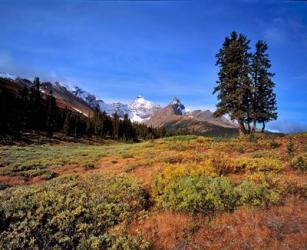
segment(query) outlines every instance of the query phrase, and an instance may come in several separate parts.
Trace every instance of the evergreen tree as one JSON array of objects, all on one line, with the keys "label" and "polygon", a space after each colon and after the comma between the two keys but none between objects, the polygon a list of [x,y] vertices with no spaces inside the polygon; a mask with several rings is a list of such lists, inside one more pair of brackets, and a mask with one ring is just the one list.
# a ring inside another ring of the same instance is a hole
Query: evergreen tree
[{"label": "evergreen tree", "polygon": [[254,131],[256,128],[256,123],[262,123],[262,132],[264,132],[265,126],[265,122],[277,119],[276,95],[273,90],[276,84],[272,81],[273,73],[269,72],[271,65],[270,61],[266,52],[268,48],[267,44],[263,41],[258,41],[256,44],[256,50],[252,57],[251,70],[253,85],[252,113],[252,117],[254,125]]},{"label": "evergreen tree", "polygon": [[119,117],[117,113],[114,113],[112,121],[112,129],[113,135],[112,137],[116,139],[120,138],[119,137],[119,133],[120,123]]},{"label": "evergreen tree", "polygon": [[251,56],[249,52],[249,40],[243,35],[232,31],[230,37],[226,37],[222,47],[217,55],[216,54],[217,60],[216,65],[219,66],[218,81],[213,93],[218,93],[217,99],[218,97],[217,109],[214,114],[217,116],[228,114],[232,120],[236,120],[239,126],[240,134],[245,134],[250,132],[251,113],[250,115],[251,108],[252,88],[251,80],[249,76],[250,70],[250,60]]},{"label": "evergreen tree", "polygon": [[57,104],[56,106],[56,101],[52,94],[52,93],[51,89],[48,96],[47,94],[46,102],[47,101],[47,112],[46,123],[46,127],[48,136],[52,136],[55,129],[56,116],[58,111]]},{"label": "evergreen tree", "polygon": [[29,94],[28,87],[24,86],[20,93],[22,106],[21,107],[21,111],[22,115],[21,120],[22,118],[22,128],[20,129],[24,130],[28,129],[29,125]]},{"label": "evergreen tree", "polygon": [[67,135],[70,135],[71,129],[71,114],[70,112],[66,112],[66,114],[63,126],[64,133]]},{"label": "evergreen tree", "polygon": [[123,139],[127,141],[130,140],[134,140],[136,136],[135,129],[134,129],[130,120],[127,113],[126,115],[125,113],[124,118],[124,119],[122,123],[123,125],[122,124],[123,129],[122,133],[123,135]]},{"label": "evergreen tree", "polygon": [[31,88],[29,104],[30,120],[30,127],[35,130],[40,130],[44,129],[45,121],[45,111],[43,106],[43,102],[40,93],[40,81],[38,77],[35,77],[33,84]]}]

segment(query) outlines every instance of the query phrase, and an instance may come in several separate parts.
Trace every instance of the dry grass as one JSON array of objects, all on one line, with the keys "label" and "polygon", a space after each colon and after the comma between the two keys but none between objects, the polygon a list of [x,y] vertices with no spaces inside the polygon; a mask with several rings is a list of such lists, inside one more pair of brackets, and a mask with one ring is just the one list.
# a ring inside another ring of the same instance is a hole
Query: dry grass
[{"label": "dry grass", "polygon": [[264,209],[252,209],[248,207],[242,207],[232,213],[219,214],[214,217],[196,216],[167,212],[154,212],[146,219],[138,223],[133,223],[130,227],[130,232],[134,234],[138,232],[147,240],[151,243],[153,249],[230,249],[307,249],[307,203],[298,199],[289,199],[284,206],[277,206],[268,210]]}]

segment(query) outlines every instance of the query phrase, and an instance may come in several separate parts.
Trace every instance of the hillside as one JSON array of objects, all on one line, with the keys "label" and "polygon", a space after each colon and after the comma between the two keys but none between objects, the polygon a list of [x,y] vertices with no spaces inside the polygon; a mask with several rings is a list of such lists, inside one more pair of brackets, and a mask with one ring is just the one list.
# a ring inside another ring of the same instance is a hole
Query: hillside
[{"label": "hillside", "polygon": [[[42,83],[41,90],[41,94],[44,96],[49,95],[51,90],[52,94],[56,99],[57,104],[60,108],[64,109],[66,108],[72,111],[77,112],[87,117],[93,116],[93,110],[91,106],[87,103],[74,95],[63,86],[59,84],[52,84],[48,82],[44,82],[46,83]],[[20,78],[15,79],[3,78],[0,77],[0,90],[3,89],[8,90],[15,94],[20,95],[24,87],[30,87],[33,83],[26,79],[18,79]]]},{"label": "hillside", "polygon": [[151,116],[149,120],[145,121],[145,124],[155,127],[165,127],[166,130],[170,132],[178,132],[195,134],[204,135],[230,135],[237,134],[237,129],[236,125],[232,123],[224,117],[217,118],[213,116],[213,113],[208,110],[196,110],[188,112],[185,111],[185,107],[178,98],[174,97],[174,98],[170,104],[163,108],[158,110]]},{"label": "hillside", "polygon": [[306,156],[307,138],[304,134],[288,136],[257,135],[253,137],[213,138],[198,136],[180,136],[148,141],[136,144],[112,143],[93,145],[67,142],[56,145],[49,144],[32,146],[14,147],[0,146],[0,249],[12,248],[33,249],[55,248],[68,249],[86,246],[89,249],[226,249],[268,249],[306,249],[307,207],[307,160]]}]

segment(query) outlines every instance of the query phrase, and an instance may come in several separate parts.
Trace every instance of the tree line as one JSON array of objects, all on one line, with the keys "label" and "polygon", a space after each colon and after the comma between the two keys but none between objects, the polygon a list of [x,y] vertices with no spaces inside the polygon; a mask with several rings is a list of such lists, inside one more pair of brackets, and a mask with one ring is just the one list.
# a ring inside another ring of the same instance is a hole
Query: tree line
[{"label": "tree line", "polygon": [[277,115],[276,96],[274,92],[275,84],[272,79],[274,74],[270,72],[271,64],[267,52],[268,47],[266,42],[259,40],[256,44],[254,53],[250,52],[249,41],[245,35],[232,32],[230,37],[226,37],[222,47],[216,56],[217,58],[216,64],[219,68],[217,85],[214,89],[213,94],[217,93],[218,102],[217,109],[214,114],[217,116],[228,114],[232,120],[235,120],[239,126],[240,134],[249,134],[256,130],[257,124],[262,124],[262,132],[264,132],[266,122],[277,119]]},{"label": "tree line", "polygon": [[30,87],[25,85],[22,89],[17,92],[12,91],[5,88],[0,88],[0,134],[9,135],[16,137],[20,136],[22,132],[33,131],[40,131],[45,132],[49,137],[53,136],[54,132],[61,132],[68,136],[78,137],[87,136],[87,137],[96,136],[103,138],[109,138],[126,141],[133,141],[139,139],[151,139],[166,136],[166,132],[164,128],[157,128],[149,127],[143,124],[132,123],[126,114],[122,120],[116,113],[111,117],[104,112],[101,112],[98,107],[94,111],[92,117],[87,117],[79,113],[66,108],[58,108],[56,100],[51,91],[46,94],[42,94],[40,80],[36,77]]}]

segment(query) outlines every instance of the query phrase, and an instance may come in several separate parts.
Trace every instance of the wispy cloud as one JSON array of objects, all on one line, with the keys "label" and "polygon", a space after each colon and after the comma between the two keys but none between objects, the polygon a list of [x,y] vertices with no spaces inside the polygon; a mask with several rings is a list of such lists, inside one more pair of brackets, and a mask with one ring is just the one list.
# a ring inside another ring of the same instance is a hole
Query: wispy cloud
[{"label": "wispy cloud", "polygon": [[288,42],[294,42],[292,41],[298,42],[302,42],[304,46],[307,46],[307,26],[299,20],[297,20],[293,18],[279,16],[274,18],[268,23],[262,21],[262,25],[264,26],[264,33],[265,39],[266,39],[271,42],[279,44],[284,44]]},{"label": "wispy cloud", "polygon": [[272,130],[273,131],[279,131],[285,133],[305,132],[307,131],[307,123],[303,123],[286,120],[278,120],[276,121],[270,122],[268,125],[268,129]]}]

